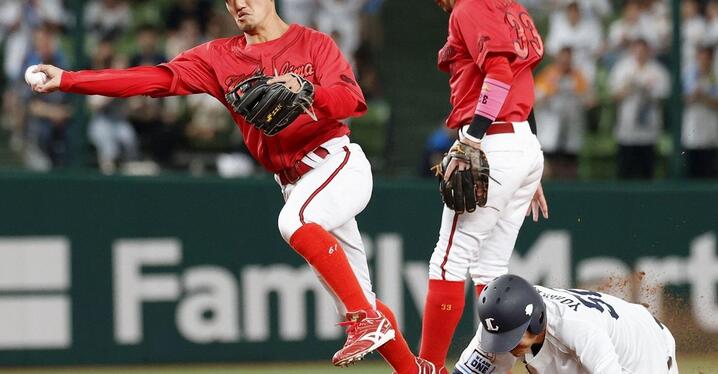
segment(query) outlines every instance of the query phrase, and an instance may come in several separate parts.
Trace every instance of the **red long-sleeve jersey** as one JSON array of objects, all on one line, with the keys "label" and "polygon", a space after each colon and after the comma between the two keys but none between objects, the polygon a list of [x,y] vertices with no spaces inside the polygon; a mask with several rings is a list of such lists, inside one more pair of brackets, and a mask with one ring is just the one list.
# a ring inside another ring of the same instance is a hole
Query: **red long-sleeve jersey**
[{"label": "red long-sleeve jersey", "polygon": [[[212,95],[227,107],[243,134],[248,150],[267,170],[274,173],[292,166],[306,154],[330,139],[349,134],[349,128],[339,120],[363,114],[366,110],[366,103],[349,64],[330,37],[317,31],[293,23],[280,38],[262,43],[248,45],[243,35],[211,41],[184,52],[168,63],[153,67],[143,67],[89,71],[66,72],[62,75],[60,89],[65,92],[122,97],[145,95],[156,97],[205,93]],[[314,109],[319,120],[315,122],[308,114],[301,114],[292,124],[275,136],[269,137],[246,121],[232,110],[226,101],[225,94],[237,83],[259,70],[268,75],[295,73],[315,84],[315,96]]]},{"label": "red long-sleeve jersey", "polygon": [[542,60],[544,49],[542,40],[530,16],[524,7],[515,0],[458,0],[449,18],[449,31],[447,42],[438,54],[438,68],[450,74],[450,85],[452,110],[446,121],[448,127],[455,128],[471,123],[487,75],[510,85],[510,90],[496,119],[498,121],[523,121],[527,119],[534,103],[534,85],[532,69]]}]

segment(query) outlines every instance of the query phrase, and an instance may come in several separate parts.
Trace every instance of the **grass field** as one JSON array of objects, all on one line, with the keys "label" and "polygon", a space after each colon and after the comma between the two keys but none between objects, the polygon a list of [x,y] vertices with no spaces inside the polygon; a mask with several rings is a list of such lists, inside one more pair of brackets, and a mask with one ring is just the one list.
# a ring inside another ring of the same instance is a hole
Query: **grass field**
[{"label": "grass field", "polygon": [[[57,368],[36,368],[8,369],[0,368],[0,373],[7,374],[117,374],[121,373],[136,374],[267,374],[328,374],[332,373],[347,374],[387,374],[392,372],[384,363],[376,361],[369,361],[344,369],[337,369],[326,363],[283,364],[269,365],[258,364],[254,365],[236,365],[232,364],[222,365],[189,365],[106,367],[79,367]],[[706,354],[702,355],[681,355],[678,360],[681,374],[718,374],[718,354]],[[513,374],[524,374],[525,370],[518,366]]]}]

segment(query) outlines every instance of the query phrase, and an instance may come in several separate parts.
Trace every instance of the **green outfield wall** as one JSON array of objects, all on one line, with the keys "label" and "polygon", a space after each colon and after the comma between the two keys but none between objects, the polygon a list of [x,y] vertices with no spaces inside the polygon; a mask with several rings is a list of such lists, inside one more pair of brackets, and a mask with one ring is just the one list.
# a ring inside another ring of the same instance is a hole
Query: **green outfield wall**
[{"label": "green outfield wall", "polygon": [[[215,179],[162,178],[158,179],[61,175],[3,174],[0,178],[0,365],[298,360],[326,360],[343,343],[332,302],[299,257],[280,239],[275,220],[283,202],[277,186],[270,180],[231,181]],[[638,271],[647,273],[640,282],[624,284],[615,291],[650,305],[659,316],[667,311],[658,290],[664,286],[683,295],[689,307],[684,311],[696,332],[714,337],[718,331],[716,234],[718,230],[718,185],[682,184],[550,184],[545,187],[552,211],[549,221],[538,223],[526,222],[517,244],[511,269],[533,281],[560,287],[590,284],[611,274],[614,281]],[[378,296],[394,308],[410,342],[416,348],[420,334],[420,317],[426,286],[427,262],[437,237],[441,206],[434,182],[421,181],[377,181],[370,206],[358,218],[368,250]],[[454,348],[458,348],[473,335],[471,308],[467,308]]]}]

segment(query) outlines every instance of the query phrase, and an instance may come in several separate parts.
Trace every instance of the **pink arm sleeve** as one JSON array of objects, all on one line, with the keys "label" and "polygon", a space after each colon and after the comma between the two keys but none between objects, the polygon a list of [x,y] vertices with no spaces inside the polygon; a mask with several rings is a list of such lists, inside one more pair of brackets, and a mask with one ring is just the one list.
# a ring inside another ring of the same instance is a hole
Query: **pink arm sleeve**
[{"label": "pink arm sleeve", "polygon": [[490,55],[485,61],[481,68],[486,74],[479,99],[476,109],[475,114],[483,116],[493,121],[497,118],[509,93],[513,80],[513,76],[508,59],[502,55]]},{"label": "pink arm sleeve", "polygon": [[471,123],[462,127],[459,133],[460,138],[466,138],[477,143],[484,136],[488,128],[496,119],[499,115],[510,90],[513,79],[513,75],[507,56],[500,54],[489,54],[480,67],[486,74],[481,90],[475,112]]}]

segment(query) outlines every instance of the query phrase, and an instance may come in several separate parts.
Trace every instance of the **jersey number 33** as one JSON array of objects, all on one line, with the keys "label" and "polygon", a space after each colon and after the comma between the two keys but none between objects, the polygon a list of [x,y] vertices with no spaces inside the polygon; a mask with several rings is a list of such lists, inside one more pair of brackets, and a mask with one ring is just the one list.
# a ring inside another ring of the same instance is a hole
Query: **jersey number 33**
[{"label": "jersey number 33", "polygon": [[516,55],[521,59],[526,59],[529,54],[529,48],[532,48],[538,56],[543,56],[544,50],[544,46],[540,35],[528,13],[522,12],[517,15],[509,12],[505,14],[507,24],[515,30],[517,37],[513,42]]}]

